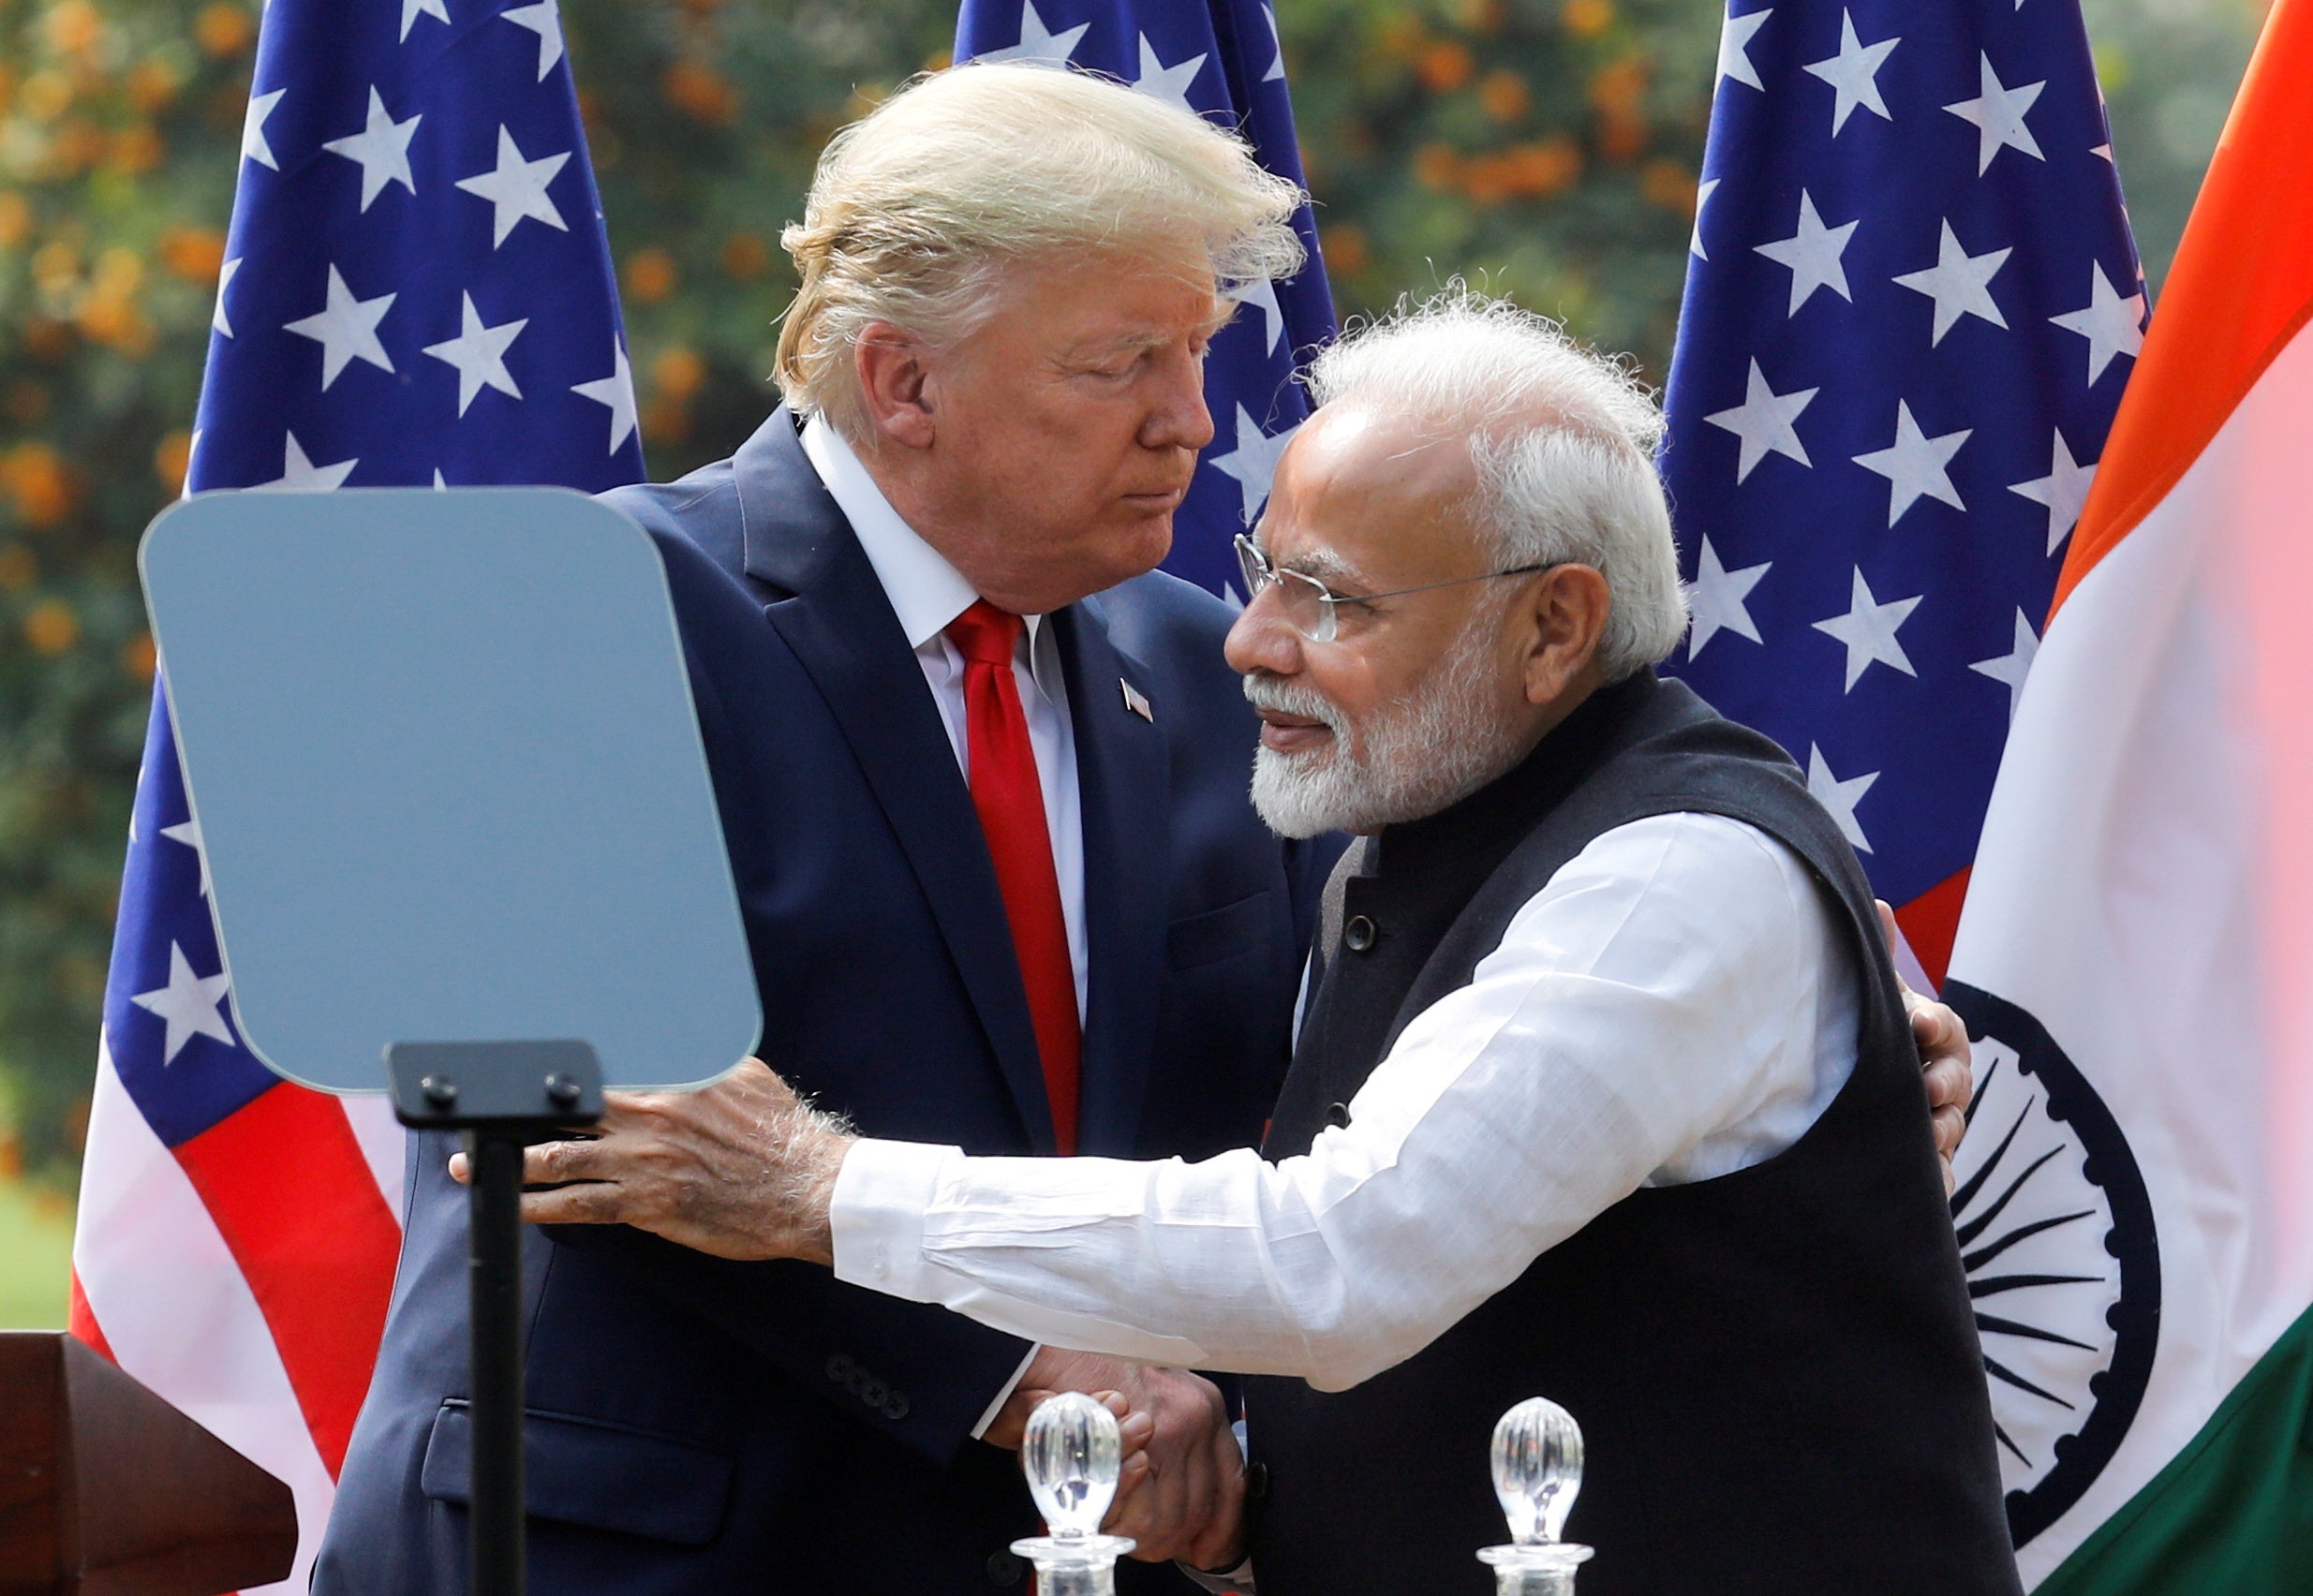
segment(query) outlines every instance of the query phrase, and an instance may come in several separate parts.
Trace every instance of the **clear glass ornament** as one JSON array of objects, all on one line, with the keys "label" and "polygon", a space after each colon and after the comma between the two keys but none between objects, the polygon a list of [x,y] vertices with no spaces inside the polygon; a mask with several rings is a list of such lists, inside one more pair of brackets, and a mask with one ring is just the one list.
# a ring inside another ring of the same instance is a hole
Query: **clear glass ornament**
[{"label": "clear glass ornament", "polygon": [[1512,1544],[1481,1550],[1479,1558],[1496,1568],[1498,1596],[1573,1596],[1575,1570],[1594,1554],[1591,1547],[1564,1542],[1559,1538],[1580,1488],[1583,1455],[1580,1428],[1564,1408],[1538,1396],[1520,1403],[1503,1415],[1493,1433],[1490,1456],[1492,1479],[1512,1536]]},{"label": "clear glass ornament", "polygon": [[1114,1596],[1114,1563],[1134,1546],[1131,1539],[1102,1534],[1100,1529],[1113,1500],[1120,1471],[1121,1451],[1117,1420],[1103,1403],[1082,1393],[1062,1393],[1041,1403],[1029,1419],[1022,1445],[1022,1462],[1031,1495],[1047,1525],[1048,1535],[1015,1542],[1012,1550],[1036,1566],[1039,1596]]}]

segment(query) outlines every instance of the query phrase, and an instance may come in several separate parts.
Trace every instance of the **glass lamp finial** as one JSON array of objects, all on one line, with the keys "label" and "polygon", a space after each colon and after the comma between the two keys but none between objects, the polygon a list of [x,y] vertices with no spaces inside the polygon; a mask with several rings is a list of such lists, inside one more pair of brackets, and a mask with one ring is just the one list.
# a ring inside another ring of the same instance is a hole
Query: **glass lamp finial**
[{"label": "glass lamp finial", "polygon": [[1579,1425],[1564,1409],[1542,1397],[1526,1399],[1505,1412],[1495,1427],[1491,1446],[1491,1475],[1515,1544],[1523,1546],[1558,1543],[1581,1485],[1584,1447]]},{"label": "glass lamp finial", "polygon": [[1041,1402],[1029,1419],[1022,1446],[1023,1464],[1031,1494],[1056,1542],[1097,1536],[1117,1489],[1120,1467],[1120,1441],[1117,1420],[1104,1404],[1083,1393],[1063,1393]]}]

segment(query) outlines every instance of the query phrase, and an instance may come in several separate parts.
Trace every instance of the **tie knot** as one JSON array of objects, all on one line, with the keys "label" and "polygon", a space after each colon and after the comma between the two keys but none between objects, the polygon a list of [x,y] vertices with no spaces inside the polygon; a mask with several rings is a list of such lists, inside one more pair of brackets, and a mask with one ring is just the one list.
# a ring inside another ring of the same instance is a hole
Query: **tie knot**
[{"label": "tie knot", "polygon": [[944,633],[970,663],[1004,667],[1013,664],[1016,643],[1024,625],[1022,617],[996,607],[985,599],[977,599],[946,628]]}]

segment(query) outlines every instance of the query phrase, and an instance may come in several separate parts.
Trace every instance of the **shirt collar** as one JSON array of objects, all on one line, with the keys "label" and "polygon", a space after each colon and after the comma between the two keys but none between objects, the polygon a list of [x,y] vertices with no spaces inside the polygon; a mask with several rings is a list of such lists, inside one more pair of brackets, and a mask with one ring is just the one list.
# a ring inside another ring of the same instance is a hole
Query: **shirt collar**
[{"label": "shirt collar", "polygon": [[[970,582],[912,527],[891,505],[849,442],[820,415],[808,419],[801,433],[801,446],[819,478],[848,520],[877,575],[912,649],[920,650],[941,637],[951,623],[981,597]],[[1056,704],[1062,702],[1057,657],[1041,614],[1024,616],[1031,672],[1044,697]]]}]

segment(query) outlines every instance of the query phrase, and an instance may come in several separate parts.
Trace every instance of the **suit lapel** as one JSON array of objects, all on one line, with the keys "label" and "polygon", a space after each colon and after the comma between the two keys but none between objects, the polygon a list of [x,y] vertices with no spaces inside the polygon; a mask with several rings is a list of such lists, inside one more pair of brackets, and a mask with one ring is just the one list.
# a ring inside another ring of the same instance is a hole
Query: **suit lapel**
[{"label": "suit lapel", "polygon": [[747,574],[771,591],[764,613],[807,669],[834,715],[913,868],[994,1051],[1035,1151],[1056,1151],[1051,1116],[1023,987],[986,845],[942,719],[873,567],[803,452],[791,412],[782,406],[733,458],[741,502]]},{"label": "suit lapel", "polygon": [[1134,1148],[1150,1069],[1164,948],[1170,846],[1166,741],[1156,724],[1134,711],[1122,689],[1127,684],[1158,720],[1168,707],[1152,697],[1146,670],[1110,643],[1097,598],[1068,607],[1052,617],[1067,680],[1081,797],[1087,936],[1090,965],[1084,1042],[1079,1145],[1085,1153],[1129,1157]]}]

